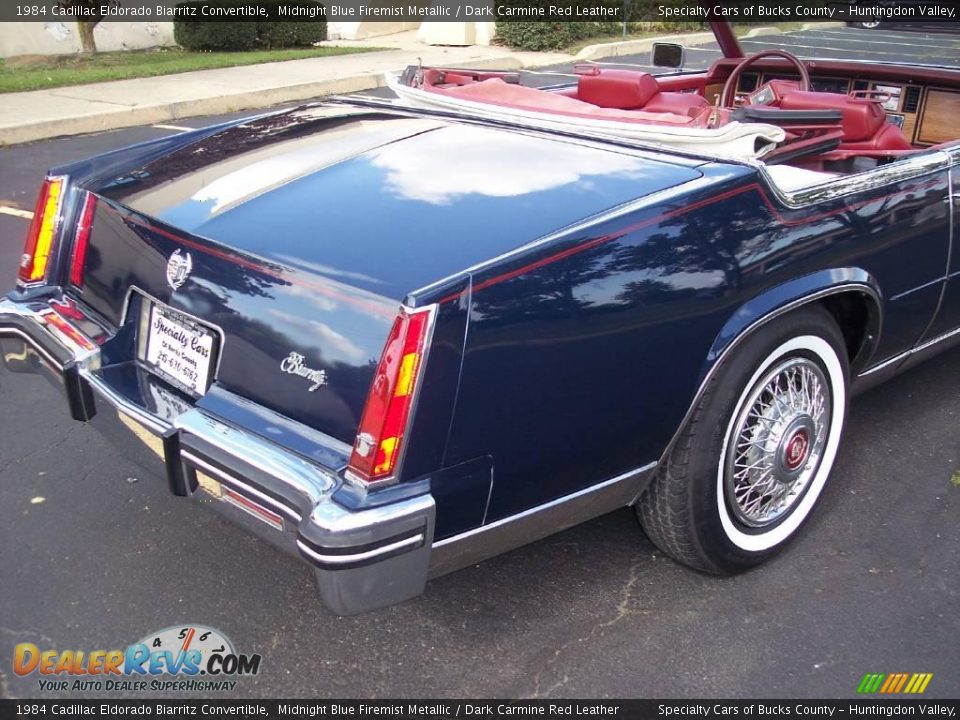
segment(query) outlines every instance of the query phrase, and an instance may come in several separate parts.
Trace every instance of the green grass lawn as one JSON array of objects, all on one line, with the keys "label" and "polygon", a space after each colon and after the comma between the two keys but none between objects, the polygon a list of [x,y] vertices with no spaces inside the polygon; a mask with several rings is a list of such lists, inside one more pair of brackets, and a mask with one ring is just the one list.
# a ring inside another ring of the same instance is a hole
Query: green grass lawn
[{"label": "green grass lawn", "polygon": [[32,56],[16,59],[0,60],[0,93],[24,91],[116,80],[172,74],[198,70],[366,52],[384,48],[332,47],[270,50],[235,52],[190,52],[177,48],[168,48],[144,51],[106,52],[93,55],[76,55],[45,58]]}]

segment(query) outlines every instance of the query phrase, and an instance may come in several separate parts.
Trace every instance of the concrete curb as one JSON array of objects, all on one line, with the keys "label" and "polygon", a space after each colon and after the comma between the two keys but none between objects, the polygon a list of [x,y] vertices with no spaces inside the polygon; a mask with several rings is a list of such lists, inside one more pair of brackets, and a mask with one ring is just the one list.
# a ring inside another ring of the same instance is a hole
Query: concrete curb
[{"label": "concrete curb", "polygon": [[[20,123],[0,128],[0,147],[63,136],[78,135],[137,126],[163,123],[194,116],[223,114],[237,111],[267,108],[276,105],[311,99],[321,96],[369,90],[385,86],[384,71],[377,70],[331,79],[292,84],[273,88],[239,92],[186,100],[130,106],[119,105],[103,111],[96,110],[83,114],[54,119]],[[495,57],[469,59],[469,66],[484,69],[519,70],[525,64],[511,54]],[[71,90],[90,86],[75,86],[36,92],[69,99]]]},{"label": "concrete curb", "polygon": [[[381,68],[338,77],[289,83],[285,85],[232,91],[228,83],[217,87],[218,92],[207,96],[178,100],[169,97],[144,103],[90,97],[95,85],[67,87],[29,93],[14,93],[7,96],[7,103],[18,103],[9,115],[16,118],[0,125],[0,147],[62,136],[77,135],[143,125],[166,123],[187,117],[253,110],[330,95],[370,90],[385,86],[382,63]],[[449,63],[457,66],[484,69],[518,70],[527,67],[533,68],[565,61],[586,61],[649,52],[655,42],[679,42],[693,45],[713,41],[712,32],[667,35],[584,46],[575,56],[557,53],[541,54],[505,51],[503,55],[467,58]],[[39,109],[45,105],[59,107],[63,117],[50,117],[23,122],[20,118],[30,118],[32,102],[35,114],[44,115]],[[745,37],[782,33],[776,27],[759,27],[750,30]],[[806,23],[803,28],[843,27],[844,22]],[[398,71],[407,63],[397,57],[398,66],[391,69]],[[185,83],[194,73],[183,73]],[[101,84],[105,87],[131,81]]]},{"label": "concrete curb", "polygon": [[650,52],[654,42],[686,42],[693,44],[712,41],[714,37],[712,32],[700,32],[669,35],[589,45],[580,50],[575,57],[579,60],[591,60],[628,55],[644,52]]}]

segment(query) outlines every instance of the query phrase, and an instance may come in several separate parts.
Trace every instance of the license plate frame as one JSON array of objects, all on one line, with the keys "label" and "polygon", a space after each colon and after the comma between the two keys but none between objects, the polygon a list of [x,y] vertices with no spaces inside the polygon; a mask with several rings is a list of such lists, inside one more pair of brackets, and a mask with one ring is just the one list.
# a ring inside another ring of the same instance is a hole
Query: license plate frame
[{"label": "license plate frame", "polygon": [[220,335],[217,330],[153,298],[142,296],[137,342],[138,360],[147,371],[197,399],[205,394],[215,378],[220,352]]}]

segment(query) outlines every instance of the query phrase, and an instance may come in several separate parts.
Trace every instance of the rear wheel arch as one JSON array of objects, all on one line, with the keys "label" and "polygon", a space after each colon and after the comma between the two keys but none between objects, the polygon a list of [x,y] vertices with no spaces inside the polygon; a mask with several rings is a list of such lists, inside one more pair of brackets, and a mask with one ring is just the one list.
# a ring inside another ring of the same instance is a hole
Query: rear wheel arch
[{"label": "rear wheel arch", "polygon": [[739,306],[729,317],[715,339],[706,359],[703,374],[704,379],[720,359],[759,327],[787,313],[812,303],[820,304],[833,316],[844,335],[852,370],[856,371],[866,364],[876,345],[882,326],[882,303],[878,284],[870,274],[860,268],[839,268],[826,270],[798,278],[768,289]]},{"label": "rear wheel arch", "polygon": [[[770,289],[738,307],[718,334],[706,358],[696,389],[685,414],[659,458],[658,465],[662,466],[691,420],[694,411],[712,377],[727,354],[764,326],[782,316],[804,307],[815,306],[825,309],[835,321],[843,335],[847,351],[847,361],[852,378],[866,366],[878,342],[882,325],[882,310],[881,295],[873,278],[865,271],[854,268],[826,270]],[[822,278],[832,279],[833,283],[817,283]]]}]

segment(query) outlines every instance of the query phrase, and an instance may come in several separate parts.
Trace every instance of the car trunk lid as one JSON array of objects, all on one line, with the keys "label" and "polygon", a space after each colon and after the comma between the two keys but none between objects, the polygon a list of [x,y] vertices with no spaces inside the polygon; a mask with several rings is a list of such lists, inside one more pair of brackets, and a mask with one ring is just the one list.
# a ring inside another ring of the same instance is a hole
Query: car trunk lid
[{"label": "car trunk lid", "polygon": [[[84,301],[115,325],[142,337],[144,309],[152,301],[216,332],[212,375],[222,387],[351,444],[379,356],[401,301],[412,291],[633,198],[698,177],[692,163],[672,163],[549,138],[421,118],[385,116],[336,108],[337,113],[306,109],[262,118],[228,129],[87,187],[98,196],[81,288],[76,289]],[[133,361],[121,352],[107,361]]]}]

